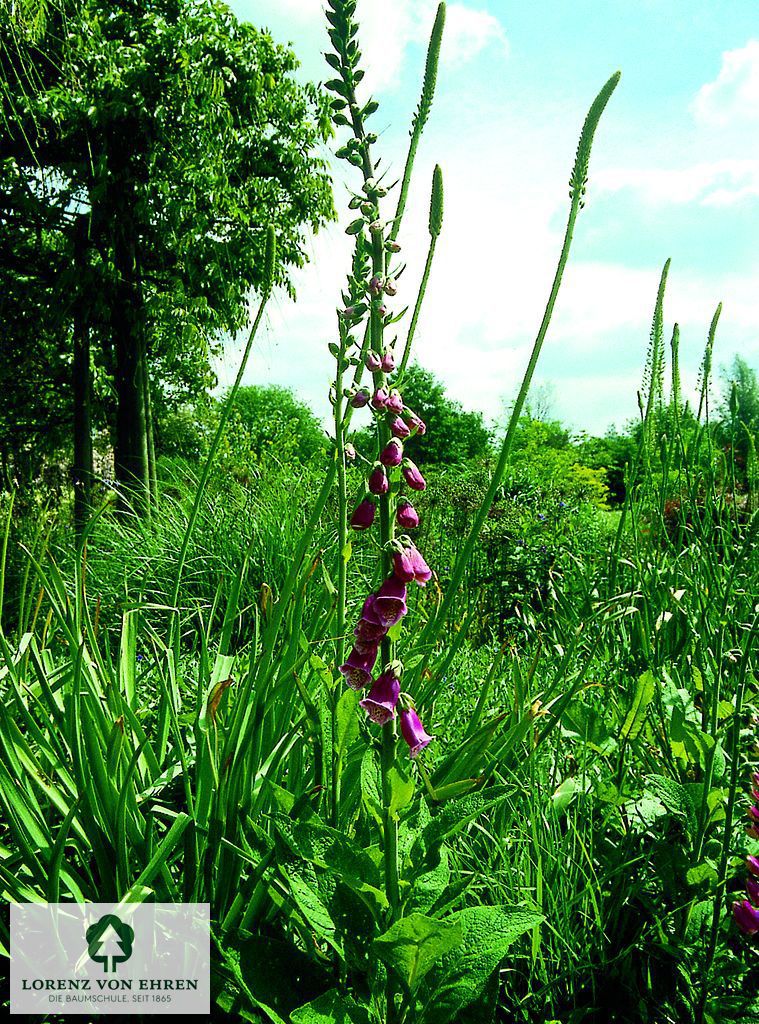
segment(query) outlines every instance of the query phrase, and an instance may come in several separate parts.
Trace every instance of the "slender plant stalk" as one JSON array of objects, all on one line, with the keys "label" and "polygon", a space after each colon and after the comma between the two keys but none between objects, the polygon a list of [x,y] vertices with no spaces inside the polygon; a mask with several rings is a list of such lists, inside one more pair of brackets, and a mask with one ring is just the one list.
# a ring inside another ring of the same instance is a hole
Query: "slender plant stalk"
[{"label": "slender plant stalk", "polygon": [[561,252],[546,307],[514,407],[490,484],[454,566],[450,583],[435,616],[430,619],[422,636],[422,644],[429,644],[424,666],[429,657],[429,652],[448,618],[481,530],[505,473],[521,415],[552,316],[570,251],[576,219],[583,205],[591,147],[594,134],[602,113],[621,76],[617,71],[606,83],[592,104],[583,126],[570,185],[571,204]]},{"label": "slender plant stalk", "polygon": [[276,257],[276,238],[273,227],[269,226],[266,241],[264,278],[261,299],[243,353],[237,375],[221,413],[217,428],[197,486],[193,505],[180,549],[171,603],[172,607],[176,608],[189,544],[197,521],[201,503],[217,451],[243,377],[254,340],[262,319],[264,311],[272,290]]},{"label": "slender plant stalk", "polygon": [[410,355],[413,341],[430,274],[437,241],[442,227],[443,209],[443,181],[441,168],[437,164],[434,170],[430,205],[429,224],[430,241],[424,269],[398,372],[398,384],[402,383],[403,377]]},{"label": "slender plant stalk", "polygon": [[430,113],[436,85],[440,50],[445,23],[446,5],[442,1],[438,6],[428,48],[422,90],[419,103],[412,123],[409,146],[395,214],[388,237],[394,241],[398,236],[407,201],[412,173],[419,142]]}]

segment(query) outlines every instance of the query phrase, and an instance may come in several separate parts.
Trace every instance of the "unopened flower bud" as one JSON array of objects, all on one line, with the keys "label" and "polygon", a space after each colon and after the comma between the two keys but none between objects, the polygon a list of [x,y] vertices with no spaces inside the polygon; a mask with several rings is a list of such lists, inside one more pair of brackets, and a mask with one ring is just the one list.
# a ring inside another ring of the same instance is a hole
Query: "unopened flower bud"
[{"label": "unopened flower bud", "polygon": [[382,283],[380,278],[375,274],[370,280],[368,286],[369,293],[374,297],[377,297],[382,294]]},{"label": "unopened flower bud", "polygon": [[396,522],[401,528],[408,529],[414,529],[418,527],[419,523],[419,518],[418,514],[411,503],[406,500],[401,500],[397,506],[396,515]]},{"label": "unopened flower bud", "polygon": [[388,311],[386,306],[384,303],[378,306],[377,311],[380,317],[384,319],[387,315]]},{"label": "unopened flower bud", "polygon": [[393,253],[397,253],[401,251],[401,246],[396,240],[390,240],[385,243],[386,250]]},{"label": "unopened flower bud", "polygon": [[410,429],[401,417],[395,417],[390,424],[390,429],[394,436],[403,439],[407,438],[410,434]]},{"label": "unopened flower bud", "polygon": [[422,436],[426,434],[427,428],[425,422],[415,414],[411,414],[408,418],[408,424],[411,429],[415,431],[418,435]]},{"label": "unopened flower bud", "polygon": [[392,438],[381,452],[380,457],[380,462],[385,466],[390,468],[399,466],[403,459],[403,447],[400,441],[396,438]]},{"label": "unopened flower bud", "polygon": [[351,528],[358,530],[368,529],[374,522],[376,507],[374,502],[370,498],[365,498],[357,507],[354,511],[350,521]]},{"label": "unopened flower bud", "polygon": [[366,353],[365,362],[366,368],[373,373],[378,372],[382,367],[382,357],[377,353],[373,351],[370,351]]},{"label": "unopened flower bud", "polygon": [[377,495],[387,494],[389,487],[389,481],[384,466],[376,466],[373,470],[369,477],[368,484],[368,488],[371,493]]},{"label": "unopened flower bud", "polygon": [[747,899],[733,903],[732,909],[735,920],[741,930],[748,935],[755,935],[759,930],[759,909],[753,907]]},{"label": "unopened flower bud", "polygon": [[402,412],[404,407],[401,395],[398,391],[394,389],[390,393],[384,406],[391,412],[398,414]]},{"label": "unopened flower bud", "polygon": [[356,391],[350,398],[350,405],[354,408],[363,408],[370,402],[370,395],[368,389],[363,388]]},{"label": "unopened flower bud", "polygon": [[392,297],[397,294],[397,285],[395,279],[391,277],[387,277],[385,281],[384,286],[384,290],[386,294]]},{"label": "unopened flower bud", "polygon": [[386,388],[380,387],[375,392],[371,399],[371,403],[374,408],[378,410],[385,408],[389,398],[389,394]]},{"label": "unopened flower bud", "polygon": [[381,233],[383,229],[383,225],[381,220],[376,219],[369,225],[369,229],[371,233],[377,234]]},{"label": "unopened flower bud", "polygon": [[382,357],[381,368],[385,373],[391,373],[395,368],[395,358],[392,349],[387,349]]},{"label": "unopened flower bud", "polygon": [[352,443],[347,443],[344,447],[344,453],[346,458],[351,461],[354,461],[356,457],[356,449]]},{"label": "unopened flower bud", "polygon": [[426,489],[426,482],[418,468],[411,460],[406,459],[402,468],[402,472],[407,485],[413,490],[421,491]]}]

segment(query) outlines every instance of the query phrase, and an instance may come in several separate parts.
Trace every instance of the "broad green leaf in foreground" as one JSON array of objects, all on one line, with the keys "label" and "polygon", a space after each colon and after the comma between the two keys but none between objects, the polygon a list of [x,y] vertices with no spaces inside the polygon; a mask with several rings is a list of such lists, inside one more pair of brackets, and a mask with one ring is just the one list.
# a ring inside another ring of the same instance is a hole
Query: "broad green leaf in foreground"
[{"label": "broad green leaf in foreground", "polygon": [[460,945],[464,935],[459,924],[434,919],[418,913],[414,913],[398,921],[386,932],[374,941],[374,949],[378,957],[396,972],[409,990],[413,991],[432,966],[446,954]]}]

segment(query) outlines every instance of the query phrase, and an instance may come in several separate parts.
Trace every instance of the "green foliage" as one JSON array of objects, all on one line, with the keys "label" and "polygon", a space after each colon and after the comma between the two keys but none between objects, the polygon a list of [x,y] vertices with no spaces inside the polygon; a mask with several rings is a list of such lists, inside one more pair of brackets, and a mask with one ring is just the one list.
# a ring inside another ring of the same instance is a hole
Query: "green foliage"
[{"label": "green foliage", "polygon": [[[3,333],[21,357],[16,369],[28,389],[25,416],[12,407],[0,415],[0,429],[14,445],[18,463],[29,445],[29,433],[17,437],[19,419],[35,434],[49,426],[64,430],[71,422],[71,398],[65,385],[48,404],[46,364],[60,366],[59,384],[65,384],[73,331],[87,331],[93,347],[91,372],[109,384],[95,391],[95,425],[112,425],[114,393],[120,408],[115,420],[117,477],[141,446],[139,416],[150,417],[146,397],[128,393],[134,374],[126,363],[147,359],[153,405],[175,407],[202,394],[213,384],[210,359],[224,332],[236,332],[247,322],[249,290],[265,291],[273,282],[290,288],[290,270],[305,263],[304,228],[316,229],[333,215],[327,169],[317,150],[329,132],[325,101],[314,87],[296,82],[294,55],[249,24],[238,22],[224,4],[211,0],[114,5],[103,0],[67,2],[49,7],[44,33],[37,39],[20,39],[7,24],[0,26],[0,116],[6,127],[0,140],[0,182],[5,230],[0,233],[0,257],[7,279],[0,311]],[[268,229],[276,233],[278,256],[267,244]],[[25,345],[29,332],[38,340],[34,349]]]},{"label": "green foliage", "polygon": [[404,401],[427,425],[428,430],[424,437],[412,437],[405,444],[405,450],[410,458],[419,464],[458,465],[487,454],[490,446],[490,435],[484,424],[481,413],[464,411],[459,404],[447,396],[443,385],[431,372],[413,364],[406,370],[403,380]]},{"label": "green foliage", "polygon": [[[48,525],[43,495],[23,507],[4,497],[0,554],[0,888],[6,900],[208,901],[212,907],[214,1015],[273,1024],[533,1024],[537,1021],[701,1024],[756,1017],[756,951],[733,932],[725,906],[742,885],[742,860],[756,843],[741,826],[741,788],[756,760],[752,733],[759,707],[756,594],[759,590],[759,517],[739,501],[735,424],[756,389],[751,372],[739,366],[720,429],[731,429],[720,450],[703,417],[683,408],[676,365],[669,402],[664,401],[664,281],[657,300],[642,422],[623,437],[573,440],[560,424],[524,414],[527,386],[543,343],[585,184],[592,136],[616,75],[592,105],[578,149],[567,240],[528,372],[495,466],[483,422],[452,404],[430,373],[409,369],[404,395],[430,427],[424,449],[435,451],[418,538],[435,556],[436,579],[409,595],[409,615],[388,640],[404,651],[403,685],[418,697],[437,742],[410,763],[357,712],[360,695],[342,686],[334,657],[357,610],[377,575],[377,552],[344,537],[347,491],[364,492],[364,467],[345,469],[311,413],[280,388],[238,388],[263,301],[234,388],[221,407],[173,418],[159,408],[158,446],[189,458],[159,460],[159,500],[151,520],[114,517],[108,497],[76,546]],[[373,170],[364,122],[376,105],[354,101],[361,74],[354,0],[329,0],[335,123],[354,122],[347,160]],[[348,334],[364,317],[340,319],[333,401],[340,406],[342,374],[362,362],[346,355]],[[363,218],[358,226],[348,298],[358,300],[369,254]],[[621,512],[606,509],[605,471],[621,474]],[[431,99],[443,11],[432,38],[424,87]],[[709,334],[702,394],[707,397],[716,316]],[[264,302],[274,271],[270,230]]]},{"label": "green foliage", "polygon": [[272,461],[281,465],[324,464],[327,447],[327,438],[318,421],[307,405],[295,399],[289,389],[273,386],[241,387],[235,398],[230,421],[222,441],[221,464],[240,480],[248,478]]}]

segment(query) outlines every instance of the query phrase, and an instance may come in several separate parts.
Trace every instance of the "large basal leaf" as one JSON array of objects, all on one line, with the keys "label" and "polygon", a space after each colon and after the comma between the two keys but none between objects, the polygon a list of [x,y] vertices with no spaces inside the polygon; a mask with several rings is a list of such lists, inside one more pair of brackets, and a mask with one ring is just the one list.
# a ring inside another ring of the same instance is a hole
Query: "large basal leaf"
[{"label": "large basal leaf", "polygon": [[506,955],[511,944],[521,935],[540,924],[544,918],[539,913],[516,907],[500,906],[482,906],[463,909],[449,916],[446,920],[459,926],[462,934],[462,943],[445,957],[430,979],[431,997],[424,1019],[432,1024],[445,1024],[456,1019],[461,1011],[481,996],[491,976]]},{"label": "large basal leaf", "polygon": [[277,831],[282,839],[297,856],[318,866],[332,871],[346,879],[353,878],[377,887],[380,881],[378,869],[366,852],[343,833],[326,825],[315,815],[305,820],[294,819],[279,814],[274,817]]},{"label": "large basal leaf", "polygon": [[398,975],[410,991],[414,991],[420,982],[436,962],[462,942],[463,934],[459,924],[450,920],[441,921],[418,913],[414,913],[394,923],[382,936],[374,940],[373,947],[378,957]]},{"label": "large basal leaf", "polygon": [[257,1000],[274,1010],[284,1018],[304,1000],[314,999],[329,988],[330,978],[314,959],[290,943],[267,937],[254,936],[239,943],[239,966],[245,985]]},{"label": "large basal leaf", "polygon": [[409,903],[418,911],[427,912],[444,894],[449,884],[451,875],[448,852],[444,845],[440,851],[440,861],[433,869],[419,876],[414,882],[412,891],[409,897]]},{"label": "large basal leaf", "polygon": [[424,850],[432,849],[449,836],[454,834],[464,828],[483,813],[491,811],[507,798],[514,790],[507,786],[493,786],[484,791],[473,793],[456,800],[446,803],[423,830],[421,840]]},{"label": "large basal leaf", "polygon": [[340,994],[335,988],[310,1002],[300,1007],[291,1013],[290,1019],[293,1024],[369,1024],[369,1016],[367,1010],[348,998]]},{"label": "large basal leaf", "polygon": [[656,689],[656,682],[650,672],[645,672],[637,680],[636,689],[632,704],[623,724],[620,735],[621,740],[628,740],[635,739],[640,732],[645,720],[649,706],[655,695]]}]

